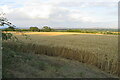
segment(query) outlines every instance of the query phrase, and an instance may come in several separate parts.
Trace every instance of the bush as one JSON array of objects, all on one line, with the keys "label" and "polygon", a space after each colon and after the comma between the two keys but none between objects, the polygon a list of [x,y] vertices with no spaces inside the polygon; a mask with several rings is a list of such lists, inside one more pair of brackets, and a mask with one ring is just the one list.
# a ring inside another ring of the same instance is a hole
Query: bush
[{"label": "bush", "polygon": [[30,27],[30,31],[36,32],[34,31],[39,31],[41,30],[37,27]]},{"label": "bush", "polygon": [[10,33],[2,33],[2,40],[6,40],[11,39],[13,35]]},{"label": "bush", "polygon": [[41,31],[46,32],[51,32],[55,30],[47,26],[44,26]]}]

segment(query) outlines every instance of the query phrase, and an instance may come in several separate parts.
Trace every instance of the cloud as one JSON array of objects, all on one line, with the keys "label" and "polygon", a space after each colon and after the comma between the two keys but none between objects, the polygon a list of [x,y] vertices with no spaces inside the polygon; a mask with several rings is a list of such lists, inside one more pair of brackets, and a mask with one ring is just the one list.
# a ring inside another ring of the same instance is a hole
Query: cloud
[{"label": "cloud", "polygon": [[[91,23],[94,23],[98,21],[94,17],[88,16],[83,14],[81,15],[81,14],[77,14],[75,13],[75,14],[70,14],[70,17],[76,21],[81,21],[81,22],[91,22]],[[83,15],[84,15],[84,16]]]},{"label": "cloud", "polygon": [[27,5],[19,9],[21,13],[22,12],[25,13],[27,15],[31,18],[49,18],[50,13],[51,15],[52,6],[51,5],[43,4],[39,4],[41,5],[30,6],[32,5]]},{"label": "cloud", "polygon": [[4,6],[0,6],[0,12],[4,12],[4,13],[8,14],[14,11],[13,10],[11,7],[10,7],[6,5],[2,5]]},{"label": "cloud", "polygon": [[25,0],[27,1],[21,0],[6,0],[6,5],[3,0],[2,4],[3,3],[5,4],[0,5],[0,11],[5,12],[8,19],[19,27],[34,26],[41,26],[39,27],[46,25],[56,27],[54,28],[61,27],[74,27],[72,26],[81,27],[79,26],[89,27],[94,26],[99,27],[103,26],[102,27],[108,26],[111,27],[117,26],[117,14],[113,14],[117,12],[117,4],[118,0],[96,0],[98,1],[94,0],[57,0]]}]

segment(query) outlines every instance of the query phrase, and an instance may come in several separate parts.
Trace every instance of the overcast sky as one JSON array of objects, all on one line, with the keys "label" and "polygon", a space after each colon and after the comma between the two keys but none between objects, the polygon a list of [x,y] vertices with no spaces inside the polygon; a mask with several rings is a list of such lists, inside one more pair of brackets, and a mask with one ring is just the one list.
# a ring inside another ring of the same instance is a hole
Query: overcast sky
[{"label": "overcast sky", "polygon": [[40,28],[44,26],[49,26],[53,28],[117,28],[118,24],[118,0],[0,0],[0,12],[2,12],[6,13],[6,17],[7,17],[9,21],[16,25],[17,27],[22,28],[26,28],[32,26],[36,26]]}]

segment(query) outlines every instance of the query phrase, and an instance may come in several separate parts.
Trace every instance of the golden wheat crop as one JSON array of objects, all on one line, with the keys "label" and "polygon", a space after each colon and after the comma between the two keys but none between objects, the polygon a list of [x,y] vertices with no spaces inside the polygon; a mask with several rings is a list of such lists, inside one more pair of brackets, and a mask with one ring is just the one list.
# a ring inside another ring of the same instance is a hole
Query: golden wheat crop
[{"label": "golden wheat crop", "polygon": [[[109,36],[105,35],[98,35],[80,34],[62,35],[51,36],[47,36],[39,35],[39,33],[35,34],[31,33],[31,35],[29,32],[29,35],[32,40],[27,40],[22,37],[23,36],[18,35],[16,36],[20,39],[25,42],[23,44],[13,43],[14,42],[9,42],[9,44],[5,44],[9,47],[10,47],[15,50],[19,50],[25,52],[32,52],[38,54],[43,54],[51,56],[58,56],[63,57],[69,59],[77,60],[83,63],[90,64],[95,66],[102,70],[111,74],[114,74],[120,76],[120,67],[119,69],[120,63],[118,61],[118,36],[114,35]],[[53,32],[52,34],[54,34]]]}]

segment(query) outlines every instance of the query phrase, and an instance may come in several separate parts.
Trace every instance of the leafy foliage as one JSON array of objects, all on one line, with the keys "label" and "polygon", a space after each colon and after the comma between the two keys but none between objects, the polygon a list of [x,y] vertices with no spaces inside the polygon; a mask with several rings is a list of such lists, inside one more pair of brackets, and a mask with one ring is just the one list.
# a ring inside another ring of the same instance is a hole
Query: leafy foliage
[{"label": "leafy foliage", "polygon": [[2,31],[15,31],[15,28],[10,26],[10,27],[7,28]]},{"label": "leafy foliage", "polygon": [[44,26],[42,29],[43,32],[50,32],[55,30],[47,26]]},{"label": "leafy foliage", "polygon": [[2,39],[5,40],[11,39],[13,35],[10,33],[2,33]]},{"label": "leafy foliage", "polygon": [[39,31],[41,30],[37,27],[30,27],[30,31],[36,32],[34,31]]},{"label": "leafy foliage", "polygon": [[12,35],[14,34],[10,33],[2,33],[2,40],[9,40],[13,39],[14,41],[18,41],[18,38]]}]

